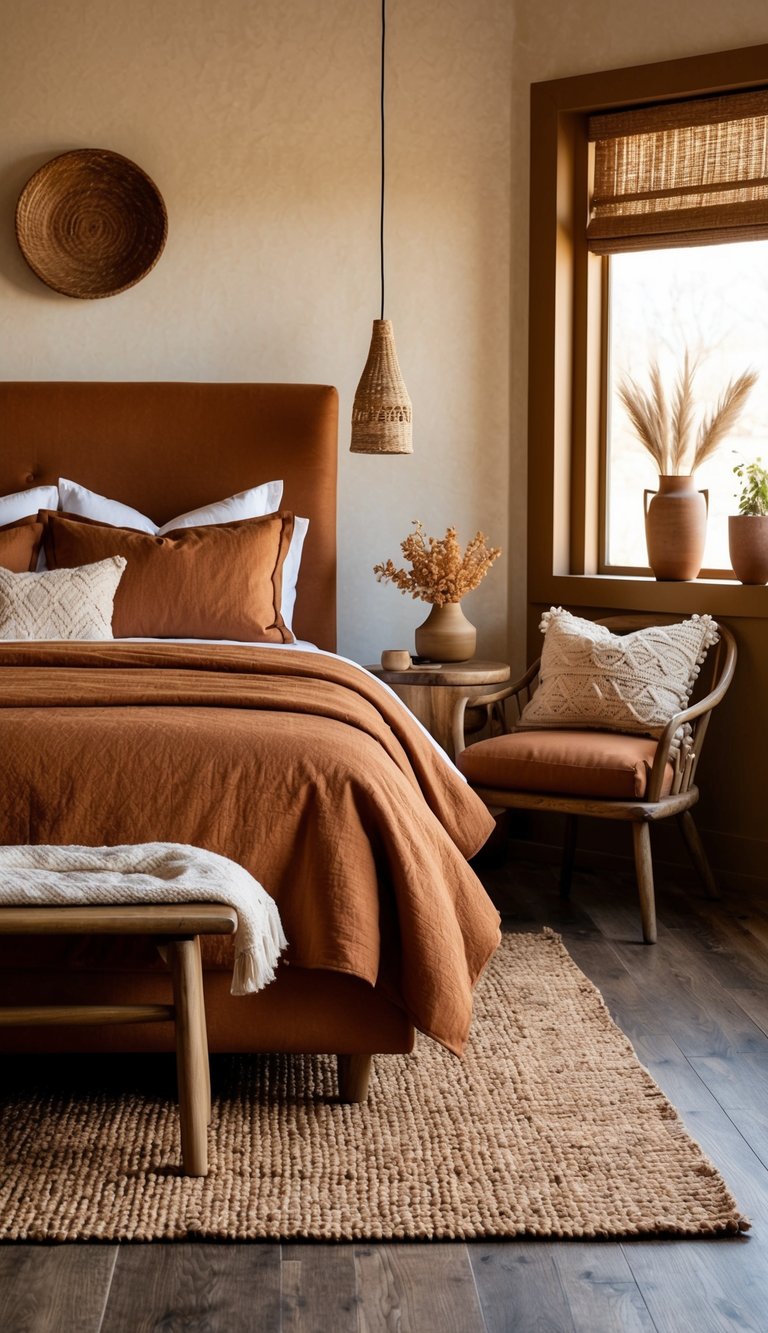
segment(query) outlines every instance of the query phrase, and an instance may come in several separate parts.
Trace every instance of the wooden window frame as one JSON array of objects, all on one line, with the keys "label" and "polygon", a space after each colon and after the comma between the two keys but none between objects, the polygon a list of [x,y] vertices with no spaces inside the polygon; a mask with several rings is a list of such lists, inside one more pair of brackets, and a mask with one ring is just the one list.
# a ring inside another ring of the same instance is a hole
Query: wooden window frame
[{"label": "wooden window frame", "polygon": [[700,577],[689,582],[659,582],[649,574],[599,573],[605,558],[601,519],[605,501],[606,395],[602,381],[606,366],[607,264],[586,248],[586,227],[589,214],[590,146],[587,136],[587,117],[595,111],[764,86],[768,80],[768,44],[721,53],[533,84],[531,104],[528,546],[528,593],[530,603],[691,614],[705,610],[715,615],[768,617],[768,586],[744,586],[729,578]]}]

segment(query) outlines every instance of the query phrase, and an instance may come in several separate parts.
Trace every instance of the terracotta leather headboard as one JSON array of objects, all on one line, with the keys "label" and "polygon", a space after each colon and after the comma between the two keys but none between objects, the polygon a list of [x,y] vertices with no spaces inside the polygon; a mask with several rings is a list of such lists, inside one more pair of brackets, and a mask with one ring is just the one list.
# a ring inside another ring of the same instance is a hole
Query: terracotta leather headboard
[{"label": "terracotta leather headboard", "polygon": [[284,478],[283,507],[311,519],[303,555],[294,622],[297,636],[334,650],[336,643],[336,503],[338,395],[330,386],[275,384],[81,382],[0,382],[0,495],[55,481],[62,475],[141,510],[160,524],[185,511],[271,479]]}]

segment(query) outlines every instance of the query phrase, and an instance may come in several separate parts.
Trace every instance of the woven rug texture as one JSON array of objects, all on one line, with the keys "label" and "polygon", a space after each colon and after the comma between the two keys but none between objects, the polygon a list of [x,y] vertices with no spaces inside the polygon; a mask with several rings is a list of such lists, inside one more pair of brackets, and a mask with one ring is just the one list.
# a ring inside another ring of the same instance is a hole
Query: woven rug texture
[{"label": "woven rug texture", "polygon": [[115,1075],[98,1080],[103,1057],[80,1057],[81,1085],[54,1088],[23,1077],[0,1096],[0,1240],[133,1240],[205,1238],[432,1239],[527,1236],[540,1237],[696,1236],[738,1232],[748,1226],[728,1190],[609,1016],[599,992],[573,963],[558,936],[549,932],[506,936],[478,986],[470,1048],[461,1062],[427,1039],[420,1039],[413,1055],[376,1058],[367,1104],[349,1106],[336,1102],[335,1061],[328,1057],[214,1057],[209,1176],[195,1180],[179,1175],[178,1111],[168,1091],[141,1077],[141,1057],[117,1059]]}]

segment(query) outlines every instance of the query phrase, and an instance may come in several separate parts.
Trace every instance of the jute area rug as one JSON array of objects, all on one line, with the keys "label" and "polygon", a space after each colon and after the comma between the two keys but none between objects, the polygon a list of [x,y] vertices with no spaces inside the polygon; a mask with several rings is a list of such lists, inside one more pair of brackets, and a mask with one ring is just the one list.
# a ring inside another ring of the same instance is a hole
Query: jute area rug
[{"label": "jute area rug", "polygon": [[141,1086],[141,1061],[118,1060],[118,1075],[99,1081],[100,1057],[78,1062],[77,1091],[19,1083],[0,1102],[0,1239],[104,1240],[305,1238],[340,1239],[714,1235],[747,1227],[727,1189],[610,1018],[599,993],[572,962],[557,935],[508,935],[478,986],[471,1047],[462,1062],[423,1038],[412,1056],[377,1058],[367,1105],[336,1103],[334,1061],[323,1057],[217,1057],[213,1062],[215,1107],[210,1136],[211,1173],[204,1180],[179,1177],[178,1114],[166,1088]]}]

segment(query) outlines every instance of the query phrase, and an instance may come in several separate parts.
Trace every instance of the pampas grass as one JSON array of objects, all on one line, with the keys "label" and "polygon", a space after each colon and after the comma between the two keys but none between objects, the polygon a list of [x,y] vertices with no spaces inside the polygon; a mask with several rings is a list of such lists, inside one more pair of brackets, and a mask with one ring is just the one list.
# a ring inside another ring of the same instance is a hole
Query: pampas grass
[{"label": "pampas grass", "polygon": [[702,418],[694,439],[694,380],[697,367],[686,349],[682,367],[676,378],[672,394],[668,400],[657,361],[649,366],[649,389],[644,389],[633,377],[625,376],[619,384],[617,391],[637,437],[652,457],[660,474],[691,474],[714,453],[735,424],[758,377],[756,372],[750,370],[728,383],[714,409]]}]

